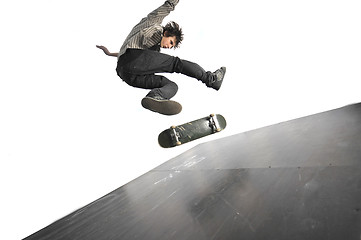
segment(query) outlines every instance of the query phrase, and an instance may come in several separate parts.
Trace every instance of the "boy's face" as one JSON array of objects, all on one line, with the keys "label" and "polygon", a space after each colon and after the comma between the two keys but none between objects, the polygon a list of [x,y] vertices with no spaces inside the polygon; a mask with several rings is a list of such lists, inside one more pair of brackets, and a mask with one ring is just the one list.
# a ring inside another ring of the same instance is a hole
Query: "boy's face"
[{"label": "boy's face", "polygon": [[170,49],[174,47],[176,42],[176,38],[175,36],[171,36],[167,37],[168,36],[163,36],[161,42],[161,44],[160,44],[162,48],[166,48]]}]

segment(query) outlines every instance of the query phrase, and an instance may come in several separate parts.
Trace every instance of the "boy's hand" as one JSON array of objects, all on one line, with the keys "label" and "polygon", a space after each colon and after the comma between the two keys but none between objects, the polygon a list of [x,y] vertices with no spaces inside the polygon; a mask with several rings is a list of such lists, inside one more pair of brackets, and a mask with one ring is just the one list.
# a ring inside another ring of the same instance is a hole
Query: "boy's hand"
[{"label": "boy's hand", "polygon": [[103,46],[99,45],[96,45],[96,47],[102,50],[103,50],[103,51],[107,56],[109,53],[109,52],[107,48]]},{"label": "boy's hand", "polygon": [[96,45],[96,47],[102,50],[103,50],[104,53],[109,56],[113,56],[116,57],[117,55],[117,53],[110,53],[108,49],[104,46],[100,45]]}]

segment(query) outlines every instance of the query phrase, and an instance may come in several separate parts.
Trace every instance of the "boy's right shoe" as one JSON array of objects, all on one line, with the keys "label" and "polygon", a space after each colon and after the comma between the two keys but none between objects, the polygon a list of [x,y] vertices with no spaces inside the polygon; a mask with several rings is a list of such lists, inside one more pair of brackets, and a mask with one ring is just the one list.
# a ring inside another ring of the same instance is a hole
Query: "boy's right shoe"
[{"label": "boy's right shoe", "polygon": [[162,98],[161,96],[157,95],[153,96],[147,96],[142,99],[141,103],[143,107],[154,112],[156,112],[165,115],[175,115],[181,112],[182,108],[181,104],[178,103],[178,102]]},{"label": "boy's right shoe", "polygon": [[205,85],[212,88],[218,91],[220,88],[223,82],[224,77],[226,72],[226,67],[221,67],[220,69],[216,70],[213,74],[213,79]]}]

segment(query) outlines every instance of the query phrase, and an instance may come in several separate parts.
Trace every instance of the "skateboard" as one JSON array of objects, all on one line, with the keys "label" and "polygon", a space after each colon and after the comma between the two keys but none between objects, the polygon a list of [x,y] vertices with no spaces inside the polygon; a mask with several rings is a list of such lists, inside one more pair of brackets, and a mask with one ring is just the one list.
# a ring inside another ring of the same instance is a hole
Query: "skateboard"
[{"label": "skateboard", "polygon": [[212,114],[208,116],[197,120],[196,120],[177,126],[171,126],[170,128],[165,130],[159,134],[158,139],[159,145],[164,148],[169,148],[177,146],[218,132],[226,128],[226,120],[222,115],[218,114]]}]

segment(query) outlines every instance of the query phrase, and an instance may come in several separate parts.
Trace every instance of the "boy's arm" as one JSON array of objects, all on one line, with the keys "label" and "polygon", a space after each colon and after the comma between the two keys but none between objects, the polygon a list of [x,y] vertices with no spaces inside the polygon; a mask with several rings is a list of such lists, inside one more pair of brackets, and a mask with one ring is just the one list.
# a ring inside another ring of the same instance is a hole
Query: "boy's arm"
[{"label": "boy's arm", "polygon": [[103,50],[104,53],[109,56],[117,57],[118,53],[110,53],[108,49],[105,47],[100,45],[96,45],[96,47],[102,50]]},{"label": "boy's arm", "polygon": [[148,14],[147,19],[153,21],[153,20],[157,20],[157,22],[161,23],[165,17],[169,15],[170,12],[174,10],[176,5],[178,4],[179,0],[166,0],[164,4]]}]

